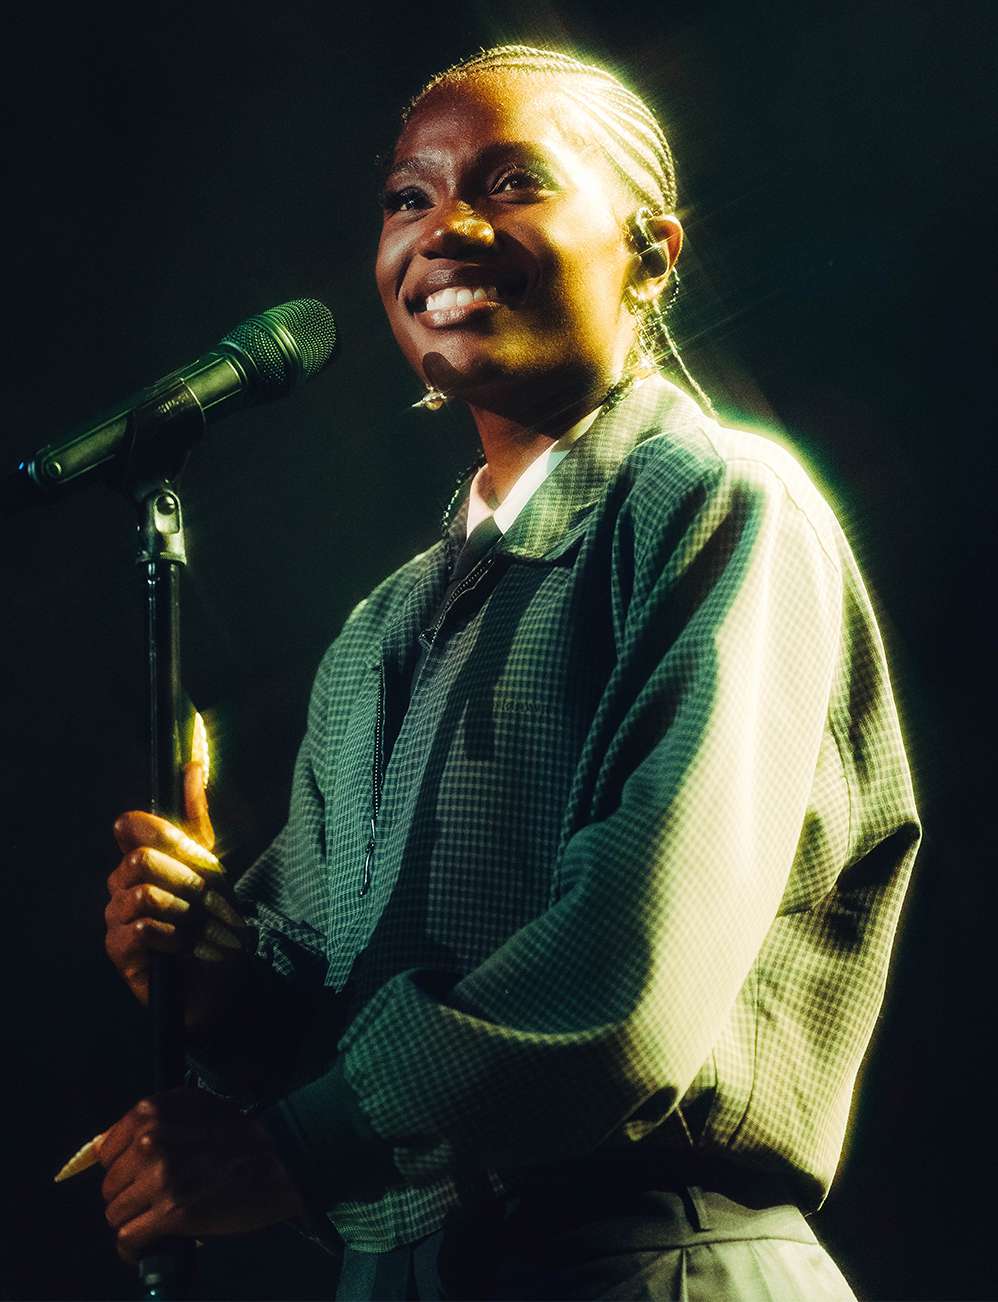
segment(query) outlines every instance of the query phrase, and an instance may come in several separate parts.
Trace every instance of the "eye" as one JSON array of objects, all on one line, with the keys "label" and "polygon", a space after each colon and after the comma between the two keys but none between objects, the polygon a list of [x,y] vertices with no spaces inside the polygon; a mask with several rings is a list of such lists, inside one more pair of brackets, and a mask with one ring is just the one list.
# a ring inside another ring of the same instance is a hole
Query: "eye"
[{"label": "eye", "polygon": [[491,193],[532,192],[550,190],[555,188],[552,178],[540,169],[518,166],[507,169],[497,178]]},{"label": "eye", "polygon": [[382,195],[382,205],[385,213],[392,213],[410,211],[429,206],[429,199],[425,192],[417,186],[408,186],[397,190],[385,190]]}]

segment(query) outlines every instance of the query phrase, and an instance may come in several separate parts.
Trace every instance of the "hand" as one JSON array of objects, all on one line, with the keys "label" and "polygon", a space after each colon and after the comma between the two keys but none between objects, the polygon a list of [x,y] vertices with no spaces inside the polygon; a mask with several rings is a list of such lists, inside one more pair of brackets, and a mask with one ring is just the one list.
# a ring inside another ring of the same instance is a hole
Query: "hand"
[{"label": "hand", "polygon": [[212,852],[214,840],[200,764],[190,763],[184,769],[185,825],[181,828],[154,814],[134,810],[118,817],[113,830],[123,858],[107,880],[110,899],[106,909],[106,951],[137,999],[144,1005],[148,1004],[151,952],[176,955],[184,971],[185,1021],[188,1030],[203,1030],[221,1020],[247,975],[251,934],[241,916],[221,865]]},{"label": "hand", "polygon": [[107,1131],[98,1147],[99,1159],[106,1172],[102,1187],[108,1223],[117,1231],[117,1253],[123,1261],[135,1263],[146,1247],[168,1236],[201,1237],[243,1233],[305,1214],[305,1204],[264,1127],[226,1102],[199,1091],[180,1088],[141,1101]]}]

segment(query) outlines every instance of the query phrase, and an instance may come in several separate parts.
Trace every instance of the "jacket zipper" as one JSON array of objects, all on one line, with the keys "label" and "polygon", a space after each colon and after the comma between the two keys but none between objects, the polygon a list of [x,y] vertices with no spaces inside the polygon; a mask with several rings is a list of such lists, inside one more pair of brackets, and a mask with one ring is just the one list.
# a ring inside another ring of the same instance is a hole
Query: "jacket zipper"
[{"label": "jacket zipper", "polygon": [[[372,767],[372,814],[370,820],[370,835],[366,844],[359,893],[361,897],[366,895],[371,885],[373,860],[376,843],[376,826],[380,805],[383,776],[383,742],[386,683],[385,665],[383,658],[380,665],[378,698],[376,715],[374,761]],[[471,587],[492,564],[493,557],[487,554],[465,577],[451,595],[432,630],[431,647],[435,641],[444,620],[456,600]]]},{"label": "jacket zipper", "polygon": [[471,587],[475,585],[484,572],[491,566],[494,558],[491,552],[482,557],[454,590],[432,629],[431,645],[435,640],[444,620],[458,598]]},{"label": "jacket zipper", "polygon": [[375,732],[375,744],[372,774],[372,813],[370,819],[370,835],[366,846],[359,893],[362,898],[370,887],[372,872],[372,864],[376,840],[376,823],[380,805],[382,780],[384,715],[386,688],[386,679],[384,661],[382,660],[379,669],[379,682]]}]

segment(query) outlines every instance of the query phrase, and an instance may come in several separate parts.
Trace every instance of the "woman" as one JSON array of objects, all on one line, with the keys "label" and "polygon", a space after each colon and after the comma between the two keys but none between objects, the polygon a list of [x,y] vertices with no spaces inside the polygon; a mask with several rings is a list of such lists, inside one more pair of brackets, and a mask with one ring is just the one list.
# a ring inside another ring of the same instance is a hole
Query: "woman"
[{"label": "woman", "polygon": [[802,1217],[823,1200],[839,1156],[854,1079],[880,1004],[889,949],[919,830],[875,617],[834,516],[796,463],[767,439],[722,427],[658,370],[679,365],[663,310],[682,242],[669,146],[647,108],[608,74],[551,52],[504,46],[438,76],[409,106],[386,179],[376,282],[398,344],[428,389],[420,405],[465,402],[480,434],[485,461],[449,507],[442,541],[388,578],[352,613],[318,670],[286,828],[225,901],[203,908],[210,827],[197,769],[188,770],[188,837],[145,813],[124,814],[115,827],[124,858],[109,880],[108,952],[141,1000],[150,949],[179,954],[189,978],[187,1017],[198,1084],[133,1108],[102,1141],[108,1218],[128,1259],[162,1234],[218,1235],[294,1218],[322,1238],[331,1220],[347,1245],[338,1297],[852,1297]]}]

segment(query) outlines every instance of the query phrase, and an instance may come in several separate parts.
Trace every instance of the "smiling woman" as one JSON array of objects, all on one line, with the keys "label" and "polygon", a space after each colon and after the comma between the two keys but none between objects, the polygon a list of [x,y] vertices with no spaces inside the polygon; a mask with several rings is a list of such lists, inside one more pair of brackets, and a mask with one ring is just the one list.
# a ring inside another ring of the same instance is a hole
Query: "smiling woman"
[{"label": "smiling woman", "polygon": [[[538,63],[525,51],[503,51],[471,61],[434,80],[411,105],[385,181],[384,221],[376,275],[383,303],[402,351],[436,396],[461,397],[472,407],[499,490],[514,479],[536,444],[524,447],[521,460],[498,466],[490,450],[493,424],[483,414],[503,407],[525,429],[547,433],[592,409],[621,379],[651,362],[640,320],[652,317],[682,243],[682,227],[671,211],[675,200],[671,156],[664,138],[643,106],[607,75],[580,65],[538,81]],[[617,126],[631,129],[632,149],[646,154],[644,167],[621,167],[622,149],[593,131],[593,112],[571,91],[579,76],[594,84],[604,101],[626,97]]]},{"label": "smiling woman", "polygon": [[[185,963],[192,1088],[133,1109],[101,1141],[109,1219],[126,1256],[165,1234],[222,1235],[289,1218],[339,1254],[345,1244],[337,1298],[525,1298],[850,1299],[851,1290],[804,1220],[826,1197],[840,1155],[855,1077],[877,1018],[897,916],[921,831],[873,605],[836,518],[798,463],[772,440],[720,425],[680,362],[662,307],[682,245],[671,153],[649,109],[611,75],[561,54],[515,46],[486,52],[436,77],[407,109],[385,179],[376,283],[400,350],[429,390],[425,404],[464,403],[480,435],[484,462],[449,504],[441,541],[388,577],[353,611],[318,669],[286,827],[205,926],[202,874],[211,836],[202,783],[189,780],[187,835],[142,812],[115,825],[124,859],[109,881],[108,952],[140,999],[150,950],[178,953]],[[665,378],[671,366],[702,401]]]}]

